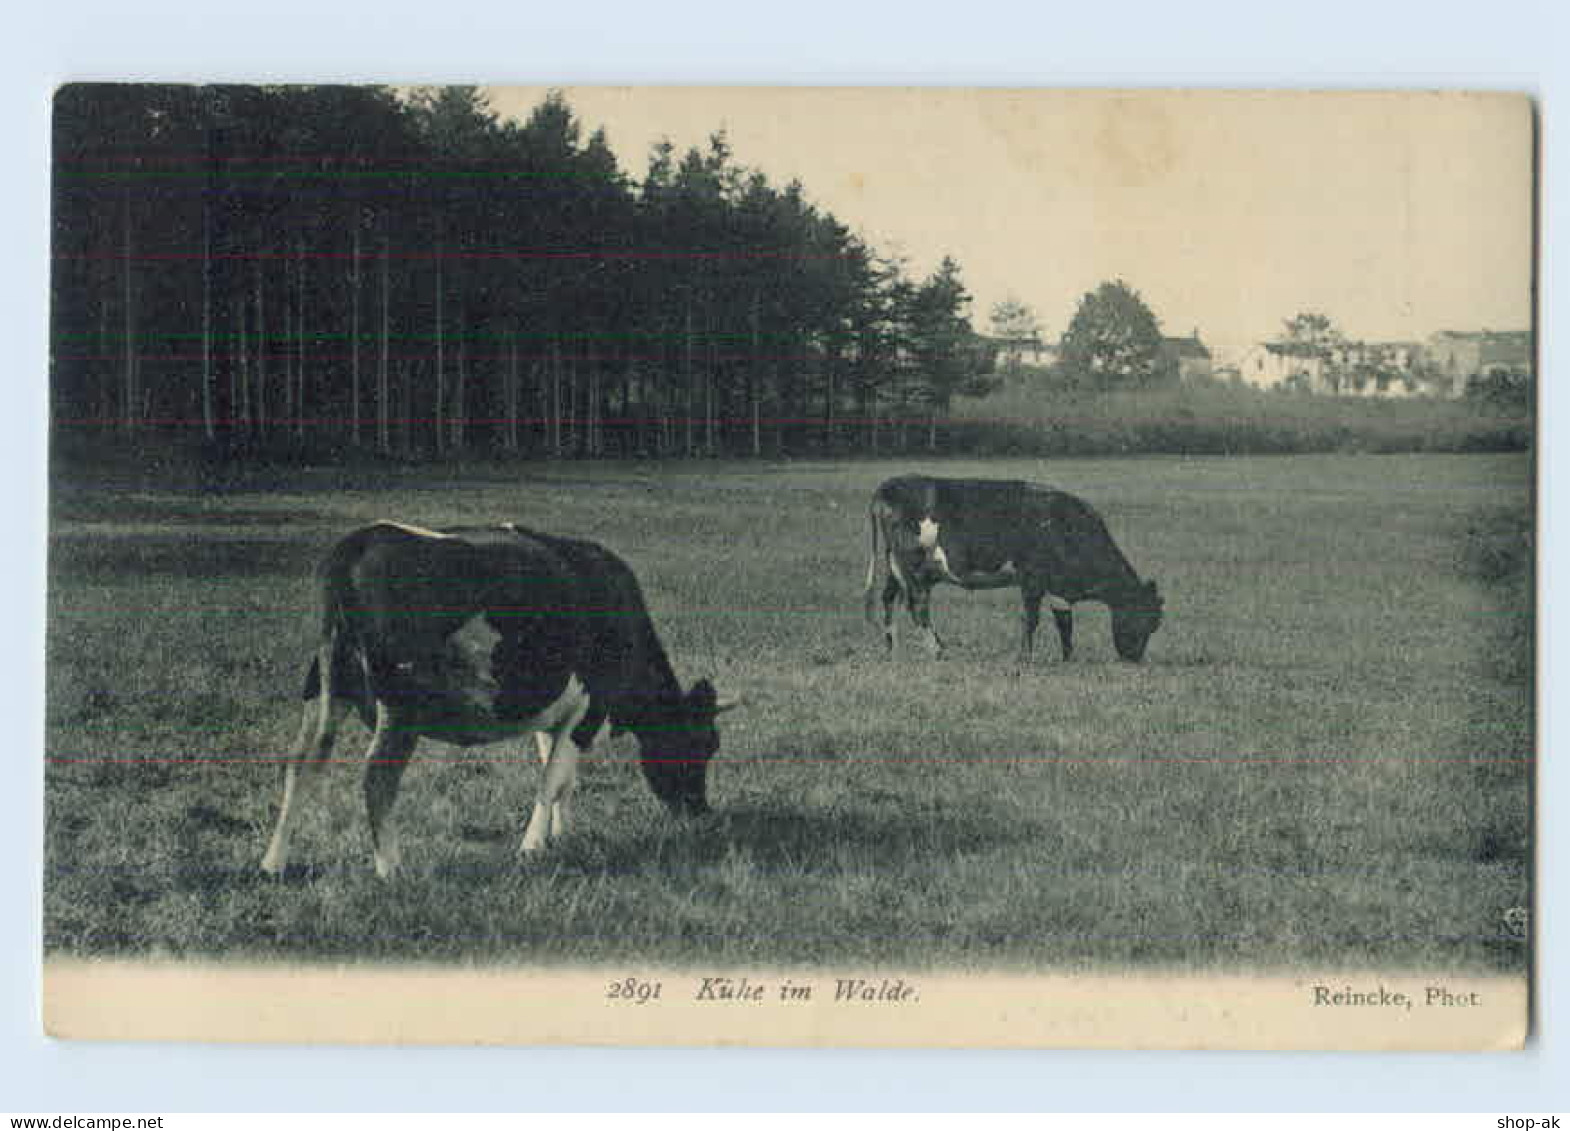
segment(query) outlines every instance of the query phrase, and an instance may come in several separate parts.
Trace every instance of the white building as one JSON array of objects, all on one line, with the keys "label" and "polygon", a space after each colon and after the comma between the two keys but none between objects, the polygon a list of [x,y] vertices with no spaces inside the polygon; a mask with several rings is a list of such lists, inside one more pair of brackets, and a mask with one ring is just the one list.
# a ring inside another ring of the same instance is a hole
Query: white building
[{"label": "white building", "polygon": [[1311,353],[1298,344],[1275,341],[1256,343],[1241,356],[1238,365],[1240,379],[1247,384],[1264,389],[1293,388],[1324,395],[1406,397],[1422,391],[1416,379],[1422,348],[1413,342],[1344,342],[1329,347],[1324,353]]}]

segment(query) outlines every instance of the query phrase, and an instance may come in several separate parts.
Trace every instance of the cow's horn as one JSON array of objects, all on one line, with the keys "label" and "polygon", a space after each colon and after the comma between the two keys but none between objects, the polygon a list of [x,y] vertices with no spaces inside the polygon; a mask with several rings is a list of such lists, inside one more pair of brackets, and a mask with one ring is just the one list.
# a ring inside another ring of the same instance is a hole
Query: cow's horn
[{"label": "cow's horn", "polygon": [[716,701],[714,712],[716,715],[744,705],[745,700],[740,696],[729,696]]}]

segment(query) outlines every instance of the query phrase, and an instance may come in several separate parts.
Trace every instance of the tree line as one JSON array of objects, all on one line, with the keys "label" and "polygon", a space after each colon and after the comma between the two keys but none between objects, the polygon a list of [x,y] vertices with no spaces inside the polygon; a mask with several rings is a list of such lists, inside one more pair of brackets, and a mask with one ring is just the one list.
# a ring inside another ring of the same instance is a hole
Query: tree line
[{"label": "tree line", "polygon": [[810,201],[801,183],[777,185],[737,161],[723,132],[680,155],[668,141],[654,145],[640,178],[622,171],[602,129],[588,134],[560,93],[547,96],[523,122],[500,118],[476,88],[87,85],[63,87],[54,103],[52,410],[56,435],[107,447],[189,436],[231,451],[349,446],[389,454],[448,456],[478,450],[553,456],[753,454],[936,447],[954,396],[987,391],[992,359],[968,322],[969,296],[952,258],[920,280]]}]

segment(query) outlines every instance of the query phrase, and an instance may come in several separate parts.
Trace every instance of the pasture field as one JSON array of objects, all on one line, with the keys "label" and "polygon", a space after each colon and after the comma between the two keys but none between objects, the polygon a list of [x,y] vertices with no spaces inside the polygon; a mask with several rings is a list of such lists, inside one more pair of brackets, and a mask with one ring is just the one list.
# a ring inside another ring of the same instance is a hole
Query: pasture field
[{"label": "pasture field", "polygon": [[[1528,454],[744,464],[548,464],[354,473],[299,470],[259,489],[206,494],[57,475],[51,504],[44,943],[49,954],[308,960],[607,963],[1053,970],[1080,968],[1526,970],[1517,910],[1531,906],[1531,461]],[[632,564],[683,683],[705,675],[749,705],[722,718],[723,746],[710,771],[714,818],[684,825],[666,817],[642,782],[628,737],[584,759],[573,832],[537,861],[514,855],[539,776],[530,743],[461,750],[422,742],[398,802],[406,871],[390,884],[373,876],[355,766],[367,736],[352,722],[296,839],[294,874],[269,882],[257,870],[277,804],[277,757],[292,743],[314,622],[312,567],[338,534],[377,517],[433,525],[504,520],[603,541]],[[869,491],[888,474],[922,472],[1034,478],[1092,501],[1140,573],[1159,580],[1168,612],[1142,666],[1115,661],[1104,608],[1080,606],[1075,660],[1061,664],[1048,617],[1033,668],[1011,680],[1018,595],[937,590],[933,616],[951,652],[936,664],[910,647],[891,662],[862,614]]]}]

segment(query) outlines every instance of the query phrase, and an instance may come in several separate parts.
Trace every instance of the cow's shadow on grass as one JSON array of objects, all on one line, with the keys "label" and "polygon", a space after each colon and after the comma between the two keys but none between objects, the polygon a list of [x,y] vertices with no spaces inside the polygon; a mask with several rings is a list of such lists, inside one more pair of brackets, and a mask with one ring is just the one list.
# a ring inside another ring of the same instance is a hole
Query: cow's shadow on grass
[{"label": "cow's shadow on grass", "polygon": [[935,805],[911,804],[899,811],[852,807],[832,811],[782,805],[737,805],[700,818],[672,822],[633,832],[573,835],[551,851],[560,853],[550,864],[560,876],[612,875],[719,865],[739,855],[761,870],[832,871],[851,865],[894,867],[962,853],[983,852],[1027,839],[1030,830],[982,807],[940,808]]},{"label": "cow's shadow on grass", "polygon": [[[522,830],[511,823],[465,823],[451,832],[460,840],[483,848],[480,855],[441,863],[421,862],[413,845],[406,845],[410,879],[424,875],[454,889],[487,889],[503,883],[547,875],[559,883],[619,876],[690,875],[726,865],[739,857],[759,871],[831,874],[849,868],[895,869],[1026,842],[1033,834],[1029,826],[982,806],[950,807],[898,798],[903,808],[876,809],[891,799],[874,793],[858,804],[830,810],[779,804],[745,804],[726,807],[704,817],[676,820],[659,816],[627,826],[579,827],[535,857],[520,860],[514,849]],[[356,854],[353,864],[325,865],[305,856],[277,877],[266,877],[254,866],[205,869],[197,864],[181,870],[181,888],[212,893],[218,890],[307,886],[335,876],[372,876],[370,862]]]}]

